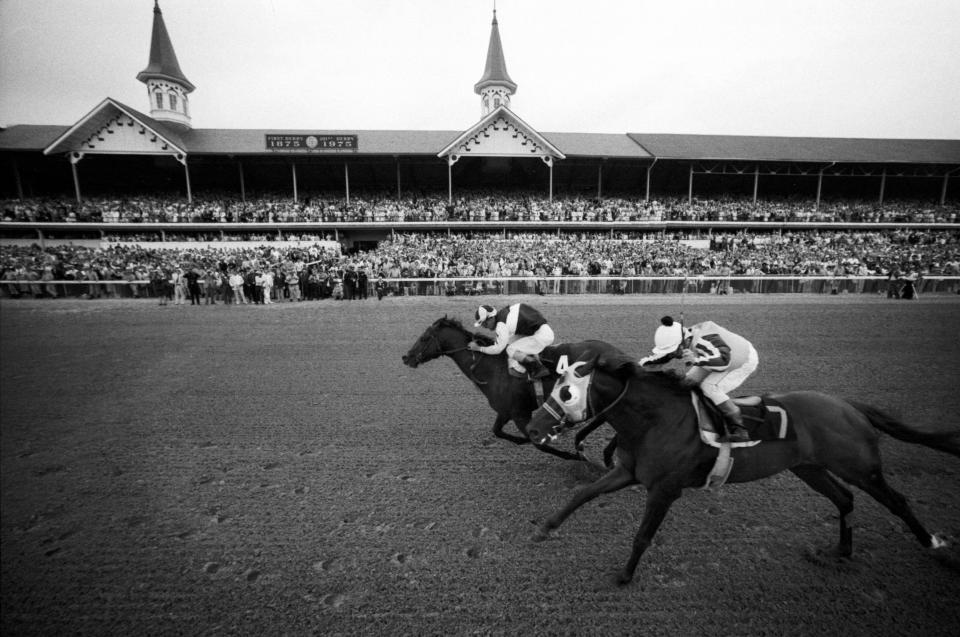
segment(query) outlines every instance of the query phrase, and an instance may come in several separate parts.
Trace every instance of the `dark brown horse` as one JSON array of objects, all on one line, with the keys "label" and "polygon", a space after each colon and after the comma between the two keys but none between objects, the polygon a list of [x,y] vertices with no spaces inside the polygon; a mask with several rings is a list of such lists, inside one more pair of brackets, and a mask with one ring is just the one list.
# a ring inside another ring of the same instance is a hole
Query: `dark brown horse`
[{"label": "dark brown horse", "polygon": [[[717,449],[702,442],[689,391],[672,376],[639,370],[632,359],[615,355],[583,359],[587,365],[575,376],[569,371],[556,385],[549,399],[532,416],[526,431],[534,442],[555,439],[565,419],[582,420],[585,405],[588,412],[600,412],[617,433],[616,466],[600,479],[576,493],[566,505],[544,521],[532,539],[543,540],[575,510],[598,495],[639,483],[647,487],[646,507],[627,562],[617,577],[621,585],[631,581],[638,562],[671,506],[685,488],[703,487],[718,455]],[[794,440],[780,440],[732,449],[734,463],[727,482],[737,483],[752,481],[789,470],[816,491],[830,499],[839,511],[840,538],[836,553],[844,558],[852,553],[852,533],[846,518],[853,510],[853,495],[844,482],[861,488],[902,520],[925,548],[945,547],[944,541],[929,533],[913,514],[904,497],[885,483],[878,446],[879,430],[905,442],[920,444],[960,457],[960,431],[924,434],[872,407],[809,390],[769,395],[781,404],[791,418],[796,436]],[[593,370],[590,388],[573,394],[586,394],[578,407],[571,393],[571,382]]]},{"label": "dark brown horse", "polygon": [[[526,432],[526,426],[534,409],[539,406],[533,382],[512,376],[508,372],[506,354],[488,355],[467,350],[467,345],[471,340],[484,341],[487,336],[468,331],[457,319],[442,317],[426,329],[402,359],[405,364],[413,368],[441,356],[448,356],[485,396],[497,415],[492,430],[494,436],[518,444],[527,444],[531,442]],[[599,341],[586,341],[581,343],[555,345],[541,352],[541,360],[553,373],[558,357],[564,355],[575,357],[590,356],[590,352],[608,351],[622,353],[613,346]],[[585,460],[584,455],[553,448],[544,441],[533,442],[539,450],[566,459]],[[548,395],[558,377],[555,373],[543,379],[543,394]],[[510,420],[523,435],[518,436],[502,431]]]}]

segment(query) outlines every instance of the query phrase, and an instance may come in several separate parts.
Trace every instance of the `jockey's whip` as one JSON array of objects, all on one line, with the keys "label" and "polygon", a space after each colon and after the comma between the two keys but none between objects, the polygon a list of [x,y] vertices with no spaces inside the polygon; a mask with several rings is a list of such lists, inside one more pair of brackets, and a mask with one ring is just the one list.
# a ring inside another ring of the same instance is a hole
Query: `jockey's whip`
[{"label": "jockey's whip", "polygon": [[681,298],[680,319],[681,328],[683,327],[684,321],[685,297],[687,285],[687,278],[685,274],[682,284]]}]

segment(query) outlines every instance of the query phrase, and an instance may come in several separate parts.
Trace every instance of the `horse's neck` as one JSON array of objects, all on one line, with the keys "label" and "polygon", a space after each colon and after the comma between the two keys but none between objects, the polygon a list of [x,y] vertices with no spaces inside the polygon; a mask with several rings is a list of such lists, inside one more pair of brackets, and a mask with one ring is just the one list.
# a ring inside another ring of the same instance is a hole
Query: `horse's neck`
[{"label": "horse's neck", "polygon": [[[692,414],[693,410],[689,391],[678,391],[660,379],[653,380],[640,377],[632,377],[629,383],[635,387],[628,389],[623,398],[623,411],[619,411],[615,406],[611,408],[611,417],[609,421],[612,427],[620,433],[636,432],[658,426],[677,427]],[[607,405],[612,404],[624,389],[620,384],[615,392],[609,391]]]},{"label": "horse's neck", "polygon": [[[463,350],[446,355],[452,359],[464,375],[474,382],[480,381],[485,384],[478,385],[484,393],[490,388],[489,381],[495,374],[489,372],[495,370],[498,365],[503,365],[505,372],[506,366],[502,355],[489,355]],[[476,376],[479,372],[480,377]]]}]

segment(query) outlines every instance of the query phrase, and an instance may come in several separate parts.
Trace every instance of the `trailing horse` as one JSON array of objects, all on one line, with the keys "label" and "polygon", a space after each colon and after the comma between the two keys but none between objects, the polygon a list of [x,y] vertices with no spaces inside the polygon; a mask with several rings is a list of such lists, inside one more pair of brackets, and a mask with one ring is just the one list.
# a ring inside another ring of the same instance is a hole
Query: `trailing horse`
[{"label": "trailing horse", "polygon": [[960,457],[960,432],[928,433],[918,431],[875,408],[817,392],[799,391],[763,396],[764,403],[777,404],[784,421],[773,440],[714,447],[703,442],[690,390],[670,375],[640,370],[629,356],[581,357],[582,369],[568,369],[543,406],[535,410],[527,427],[528,436],[537,443],[554,439],[570,420],[575,423],[598,413],[617,431],[616,466],[600,479],[577,492],[565,506],[544,521],[532,539],[543,540],[575,510],[598,495],[639,483],[647,488],[645,511],[627,562],[617,577],[620,584],[630,582],[638,563],[671,506],[685,488],[704,486],[721,452],[730,452],[734,462],[726,480],[733,483],[754,481],[789,469],[809,486],[832,501],[839,511],[839,543],[835,552],[843,558],[852,554],[852,532],[846,519],[853,509],[853,495],[844,482],[859,487],[904,521],[924,548],[944,547],[946,542],[928,532],[914,515],[903,496],[888,485],[883,477],[878,444],[879,430],[905,442],[920,444]]},{"label": "trailing horse", "polygon": [[[456,319],[442,317],[427,328],[401,360],[411,368],[442,356],[450,357],[463,373],[485,396],[497,415],[492,430],[494,436],[518,444],[527,444],[531,442],[525,430],[531,414],[539,405],[533,381],[509,375],[506,354],[487,355],[469,351],[466,344],[473,340],[482,341],[486,336],[470,332]],[[541,354],[541,359],[552,373],[543,379],[543,395],[548,395],[558,377],[553,371],[558,356],[589,356],[591,352],[621,352],[613,346],[599,341],[586,341],[581,343],[556,345],[546,348]],[[565,459],[584,460],[584,455],[553,448],[544,441],[533,442],[539,450]],[[512,435],[503,431],[504,426],[511,420],[523,436]]]}]

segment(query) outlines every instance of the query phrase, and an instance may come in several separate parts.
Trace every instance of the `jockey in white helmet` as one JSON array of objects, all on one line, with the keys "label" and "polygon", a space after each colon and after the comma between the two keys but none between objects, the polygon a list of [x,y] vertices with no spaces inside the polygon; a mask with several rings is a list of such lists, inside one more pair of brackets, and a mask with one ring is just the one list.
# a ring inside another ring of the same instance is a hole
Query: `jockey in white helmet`
[{"label": "jockey in white helmet", "polygon": [[468,349],[486,354],[495,355],[506,350],[509,367],[515,375],[525,376],[528,372],[532,378],[540,378],[550,373],[539,360],[539,353],[554,342],[555,336],[553,331],[539,311],[524,303],[516,303],[498,311],[490,305],[480,305],[475,314],[475,327],[481,326],[496,332],[496,341],[490,346],[481,346],[472,341],[467,345]]},{"label": "jockey in white helmet", "polygon": [[758,367],[758,356],[756,350],[748,340],[710,321],[704,321],[685,329],[669,316],[663,318],[655,336],[655,344],[652,355],[638,361],[640,365],[664,362],[670,358],[680,357],[689,368],[685,376],[687,382],[699,385],[704,395],[714,402],[728,420],[728,434],[722,441],[749,441],[749,434],[744,427],[741,411],[728,394],[741,385]]}]

